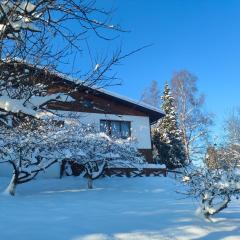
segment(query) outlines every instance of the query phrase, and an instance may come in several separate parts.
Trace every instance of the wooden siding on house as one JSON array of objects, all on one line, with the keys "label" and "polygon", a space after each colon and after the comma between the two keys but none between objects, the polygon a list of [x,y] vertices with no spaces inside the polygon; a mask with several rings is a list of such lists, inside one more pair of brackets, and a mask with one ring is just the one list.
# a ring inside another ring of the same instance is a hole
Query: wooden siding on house
[{"label": "wooden siding on house", "polygon": [[[123,105],[113,100],[108,99],[104,99],[101,97],[93,95],[86,94],[81,92],[76,92],[72,94],[72,96],[77,101],[69,102],[51,102],[48,104],[48,108],[56,110],[71,111],[82,112],[97,113],[106,114],[127,115],[144,116],[148,116],[146,112],[140,111],[135,108]],[[87,106],[84,106],[84,101],[85,101],[88,100],[92,105],[91,107]]]}]

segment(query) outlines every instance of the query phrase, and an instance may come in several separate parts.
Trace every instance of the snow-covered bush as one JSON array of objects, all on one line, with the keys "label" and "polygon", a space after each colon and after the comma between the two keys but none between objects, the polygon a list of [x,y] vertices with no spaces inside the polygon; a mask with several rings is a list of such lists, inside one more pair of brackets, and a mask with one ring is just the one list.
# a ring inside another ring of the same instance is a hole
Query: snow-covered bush
[{"label": "snow-covered bush", "polygon": [[33,119],[27,122],[23,122],[14,128],[12,127],[1,126],[0,141],[0,146],[1,150],[0,155],[1,158],[0,163],[9,162],[13,167],[13,174],[12,179],[7,190],[11,195],[14,195],[16,186],[18,184],[24,183],[34,178],[39,172],[44,170],[56,162],[64,157],[58,150],[61,146],[60,146],[58,141],[56,141],[58,134],[57,126],[53,126],[55,124],[42,121],[37,121]]},{"label": "snow-covered bush", "polygon": [[[69,124],[62,125],[53,120],[38,120],[34,119],[29,122],[23,123],[13,128],[9,128],[4,126],[1,128],[0,139],[0,156],[1,158],[0,163],[9,162],[13,167],[13,176],[11,181],[7,190],[10,194],[14,195],[17,184],[21,184],[29,181],[36,177],[40,171],[44,171],[53,164],[57,162],[61,162],[66,159],[70,159],[84,165],[89,179],[92,180],[98,177],[102,172],[104,167],[107,164],[114,166],[115,165],[130,166],[135,163],[143,163],[144,159],[133,145],[128,141],[113,140],[104,134],[94,131],[92,127],[83,127],[79,122],[73,121]],[[102,163],[97,172],[93,170],[95,163]]]},{"label": "snow-covered bush", "polygon": [[68,154],[66,154],[66,158],[73,162],[83,166],[83,170],[89,181],[89,188],[92,188],[92,180],[97,179],[103,172],[106,167],[137,167],[141,166],[146,162],[144,157],[140,154],[136,147],[134,142],[130,139],[122,140],[124,139],[113,139],[108,136],[104,133],[101,133],[95,130],[94,126],[84,126],[79,123],[75,118],[70,125],[64,125],[67,129],[67,136],[64,142],[68,143],[63,146],[61,150]]},{"label": "snow-covered bush", "polygon": [[240,174],[239,170],[230,170],[216,169],[214,170],[200,169],[189,175],[183,179],[189,179],[185,183],[189,186],[188,193],[191,196],[193,196],[200,200],[200,204],[199,211],[207,218],[215,214],[228,207],[228,205],[233,197],[238,199],[240,192]]},{"label": "snow-covered bush", "polygon": [[92,189],[92,180],[96,179],[101,176],[105,168],[105,167],[112,168],[117,168],[122,167],[126,168],[133,167],[137,168],[141,167],[145,163],[145,159],[140,154],[137,149],[131,141],[127,140],[122,141],[110,139],[105,133],[90,133],[84,137],[80,141],[78,145],[83,150],[83,155],[76,158],[75,159],[79,164],[84,165],[84,169],[89,182],[88,187]]},{"label": "snow-covered bush", "polygon": [[239,198],[240,192],[240,122],[239,114],[232,113],[225,122],[225,137],[220,145],[215,144],[208,147],[206,156],[201,167],[199,166],[193,166],[188,168],[185,173],[184,182],[188,187],[188,195],[193,196],[199,199],[201,204],[199,210],[205,217],[209,217],[228,207],[230,201],[234,198]]},{"label": "snow-covered bush", "polygon": [[[240,149],[233,145],[229,145],[219,151],[222,153],[217,155],[218,157],[216,161],[228,163],[228,165],[223,167],[215,168],[209,168],[208,166],[198,167],[194,167],[193,169],[189,169],[184,178],[184,183],[188,186],[188,190],[187,194],[190,196],[193,196],[200,200],[200,211],[204,216],[208,218],[213,215],[228,207],[228,205],[233,197],[239,199],[240,193],[240,153]],[[217,166],[223,166],[218,164]]]}]

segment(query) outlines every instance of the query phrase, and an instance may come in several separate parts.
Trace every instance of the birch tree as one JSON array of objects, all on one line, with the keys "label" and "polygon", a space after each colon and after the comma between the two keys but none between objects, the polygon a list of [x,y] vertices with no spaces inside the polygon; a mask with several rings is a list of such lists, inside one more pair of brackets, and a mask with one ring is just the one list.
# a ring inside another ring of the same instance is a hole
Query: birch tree
[{"label": "birch tree", "polygon": [[187,156],[187,159],[189,163],[194,159],[202,157],[206,150],[206,144],[209,134],[209,128],[212,123],[212,119],[211,115],[204,110],[205,97],[201,94],[199,94],[197,86],[197,77],[187,71],[183,70],[175,73],[171,80],[171,85],[173,96],[175,100],[176,106],[179,122],[179,127],[182,133],[183,142]]},{"label": "birch tree", "polygon": [[224,128],[226,136],[226,141],[233,143],[231,144],[237,143],[235,144],[240,144],[240,109],[239,108],[233,109],[228,115],[226,121],[225,119]]},{"label": "birch tree", "polygon": [[159,89],[158,82],[155,80],[153,80],[150,85],[150,87],[146,88],[143,93],[141,99],[141,101],[148,104],[158,108],[160,107],[161,97],[160,91]]}]

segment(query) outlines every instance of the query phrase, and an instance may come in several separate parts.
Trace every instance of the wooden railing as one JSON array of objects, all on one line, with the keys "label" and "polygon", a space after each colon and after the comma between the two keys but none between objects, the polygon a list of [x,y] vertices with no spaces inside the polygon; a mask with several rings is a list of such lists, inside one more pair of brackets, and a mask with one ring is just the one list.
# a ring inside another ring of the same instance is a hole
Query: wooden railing
[{"label": "wooden railing", "polygon": [[[128,168],[122,167],[105,167],[100,175],[100,177],[109,177],[113,176],[120,177],[141,177],[158,176],[162,176],[166,177],[169,173],[173,173],[176,179],[177,174],[181,174],[181,172],[180,171],[165,169],[167,168],[163,168],[155,167],[157,168],[151,167],[142,168],[126,167]],[[67,160],[62,164],[60,176],[67,175],[71,175],[78,176],[82,174],[85,175],[85,166],[76,162],[76,161]],[[69,174],[65,171],[65,167],[66,163],[70,164],[71,170],[71,174]]]},{"label": "wooden railing", "polygon": [[107,176],[108,177],[113,176],[122,177],[126,176],[127,177],[133,177],[156,176],[160,176],[162,175],[166,177],[167,175],[167,169],[161,168],[144,168],[140,169],[136,168],[106,168],[103,173],[103,176]]}]

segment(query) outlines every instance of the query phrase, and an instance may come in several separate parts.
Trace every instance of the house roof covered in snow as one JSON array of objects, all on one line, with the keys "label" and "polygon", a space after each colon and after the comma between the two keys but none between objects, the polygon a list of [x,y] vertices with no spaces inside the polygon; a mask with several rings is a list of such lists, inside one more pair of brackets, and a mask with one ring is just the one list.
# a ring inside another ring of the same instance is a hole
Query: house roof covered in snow
[{"label": "house roof covered in snow", "polygon": [[90,93],[109,100],[114,101],[129,107],[136,110],[143,112],[147,115],[149,116],[151,124],[155,122],[159,119],[164,116],[164,114],[160,109],[140,101],[137,101],[127,97],[96,86],[90,86],[86,83],[78,79],[75,79],[65,74],[60,73],[55,71],[44,68],[38,65],[32,65],[28,63],[18,60],[16,60],[16,62],[22,64],[25,68],[32,69],[36,70],[37,69],[44,72],[49,74],[55,78],[54,83],[60,84],[59,83],[60,80],[65,85],[66,85],[71,88],[75,91],[80,91],[80,89],[85,88],[86,90],[90,90]]},{"label": "house roof covered in snow", "polygon": [[101,95],[106,98],[112,99],[128,106],[146,113],[150,118],[151,122],[151,123],[156,122],[156,121],[164,116],[164,113],[159,109],[150,105],[146,104],[143,102],[134,100],[125,96],[119,95],[121,94],[114,93],[105,89],[98,89],[96,90],[98,95]]}]

